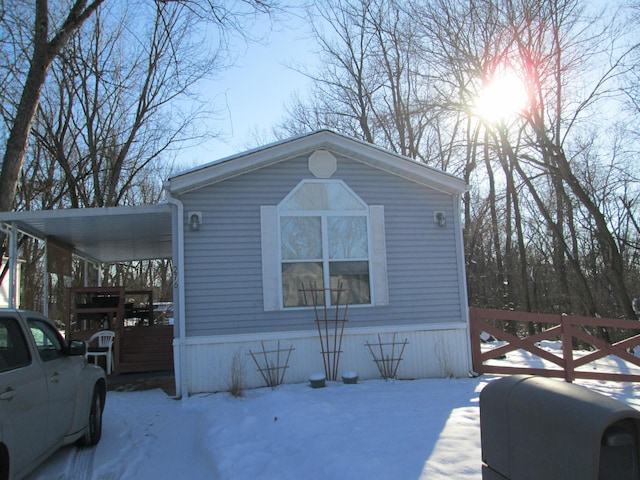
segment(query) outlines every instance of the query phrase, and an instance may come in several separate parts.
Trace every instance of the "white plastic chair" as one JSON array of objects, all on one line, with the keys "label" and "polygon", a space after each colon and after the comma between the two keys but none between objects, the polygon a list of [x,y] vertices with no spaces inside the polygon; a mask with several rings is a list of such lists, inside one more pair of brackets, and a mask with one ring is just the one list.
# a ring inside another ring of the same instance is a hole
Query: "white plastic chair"
[{"label": "white plastic chair", "polygon": [[[112,368],[115,369],[113,356],[112,352],[113,348],[113,344],[115,336],[115,332],[107,330],[97,332],[90,337],[87,342],[87,350],[85,356],[88,362],[90,357],[92,357],[96,360],[93,362],[97,364],[99,356],[105,356],[106,368],[107,374],[111,374]],[[97,339],[97,346],[93,347],[90,345]]]}]

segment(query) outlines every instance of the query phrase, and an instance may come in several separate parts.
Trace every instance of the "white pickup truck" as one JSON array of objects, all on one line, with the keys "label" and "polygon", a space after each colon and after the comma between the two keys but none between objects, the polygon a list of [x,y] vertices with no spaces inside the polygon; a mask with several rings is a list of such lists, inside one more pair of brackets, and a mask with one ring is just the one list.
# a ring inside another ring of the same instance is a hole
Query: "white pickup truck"
[{"label": "white pickup truck", "polygon": [[0,480],[19,479],[26,475],[60,447],[75,442],[83,446],[92,446],[99,442],[102,429],[102,416],[106,395],[106,376],[103,369],[85,361],[86,344],[80,340],[67,343],[51,321],[41,314],[22,310],[0,309]]}]

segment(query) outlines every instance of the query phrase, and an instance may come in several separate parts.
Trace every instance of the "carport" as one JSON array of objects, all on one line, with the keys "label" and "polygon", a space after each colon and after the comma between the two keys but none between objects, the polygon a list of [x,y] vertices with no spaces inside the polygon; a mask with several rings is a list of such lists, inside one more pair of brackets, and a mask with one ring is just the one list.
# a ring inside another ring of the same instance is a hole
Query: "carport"
[{"label": "carport", "polygon": [[[8,262],[8,306],[14,308],[18,306],[16,301],[18,268],[18,235],[25,234],[43,242],[45,276],[49,273],[48,255],[54,251],[78,257],[101,270],[102,265],[123,262],[173,258],[172,226],[172,207],[168,202],[157,205],[53,210],[16,212],[0,212],[0,229],[9,237]],[[139,351],[145,351],[138,343],[159,334],[160,329],[155,329],[153,335],[150,329],[136,331],[130,327],[127,331],[130,347]],[[169,356],[161,365],[173,365],[172,354],[173,326],[165,326],[162,338]],[[41,311],[48,315],[48,282],[44,282],[45,289]],[[128,371],[139,371],[153,364],[141,357],[139,366],[130,366]],[[118,325],[121,335],[114,349],[119,355],[125,330],[123,325]],[[102,285],[84,285],[96,289]],[[109,288],[114,292],[114,286],[105,286],[105,291]],[[120,298],[120,310],[124,300]],[[154,350],[158,349],[149,347],[149,351]],[[117,313],[122,317],[122,311]]]}]

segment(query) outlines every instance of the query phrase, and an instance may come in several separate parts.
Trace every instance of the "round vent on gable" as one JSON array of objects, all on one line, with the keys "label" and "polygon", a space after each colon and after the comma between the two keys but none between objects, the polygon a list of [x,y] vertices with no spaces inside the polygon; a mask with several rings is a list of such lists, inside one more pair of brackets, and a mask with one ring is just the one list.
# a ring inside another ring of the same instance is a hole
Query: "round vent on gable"
[{"label": "round vent on gable", "polygon": [[323,179],[327,179],[331,177],[337,169],[337,160],[333,154],[326,150],[316,150],[309,158],[308,162],[310,171],[316,178]]}]

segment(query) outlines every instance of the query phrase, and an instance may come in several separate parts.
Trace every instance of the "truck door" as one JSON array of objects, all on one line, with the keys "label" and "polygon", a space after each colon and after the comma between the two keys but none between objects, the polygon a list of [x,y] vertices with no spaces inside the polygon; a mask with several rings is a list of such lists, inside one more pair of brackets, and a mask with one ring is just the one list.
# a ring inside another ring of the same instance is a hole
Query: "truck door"
[{"label": "truck door", "polygon": [[63,341],[59,333],[49,324],[36,318],[28,318],[27,322],[33,336],[44,371],[48,393],[49,407],[48,423],[46,436],[50,445],[58,444],[69,431],[72,425],[75,412],[77,388],[77,377],[81,363],[81,358],[68,356],[63,351]]},{"label": "truck door", "polygon": [[47,445],[45,437],[48,409],[47,390],[44,372],[39,361],[33,358],[32,352],[27,343],[26,333],[17,319],[9,315],[0,315],[0,419],[3,437],[10,450],[11,466],[12,473],[20,471],[45,451]]}]

